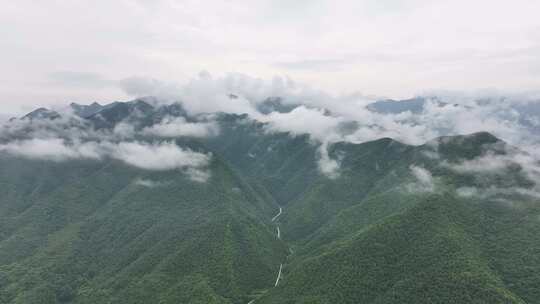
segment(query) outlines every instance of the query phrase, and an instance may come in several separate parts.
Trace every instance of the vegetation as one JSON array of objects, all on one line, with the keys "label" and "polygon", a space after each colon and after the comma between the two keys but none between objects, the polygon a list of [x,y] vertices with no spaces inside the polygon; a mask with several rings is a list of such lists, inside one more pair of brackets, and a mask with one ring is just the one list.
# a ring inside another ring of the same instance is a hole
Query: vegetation
[{"label": "vegetation", "polygon": [[[502,154],[504,143],[487,133],[446,138],[421,146],[408,146],[387,138],[361,144],[336,143],[330,147],[330,155],[341,162],[339,177],[332,179],[319,173],[317,166],[318,148],[308,137],[266,132],[265,125],[248,120],[245,115],[217,114],[221,135],[202,139],[185,138],[177,140],[177,144],[213,154],[208,182],[194,182],[179,170],[159,172],[140,170],[110,159],[60,162],[31,160],[0,153],[0,303],[249,303],[351,303],[540,303],[540,204],[530,197],[510,194],[496,197],[462,197],[455,190],[460,187],[532,186],[520,168],[515,166],[503,174],[463,173],[441,165],[477,157],[487,153]],[[180,105],[155,110],[143,102],[106,106],[102,116],[89,115],[98,128],[110,128],[117,122],[132,119],[129,113],[146,113],[141,126],[170,114],[186,115]],[[431,171],[433,189],[425,190],[409,187],[419,182],[411,171],[411,165]],[[280,264],[285,265],[278,287],[274,286]],[[284,212],[275,222],[270,221],[281,205]],[[427,155],[435,145],[438,158]],[[280,226],[281,240],[276,237],[276,224]],[[155,184],[140,184],[142,178]]]}]

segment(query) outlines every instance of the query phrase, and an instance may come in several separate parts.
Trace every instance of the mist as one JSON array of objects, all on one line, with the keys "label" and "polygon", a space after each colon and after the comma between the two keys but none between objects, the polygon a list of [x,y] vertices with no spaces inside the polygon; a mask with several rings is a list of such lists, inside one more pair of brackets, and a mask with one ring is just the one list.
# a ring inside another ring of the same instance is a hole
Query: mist
[{"label": "mist", "polygon": [[[339,177],[340,160],[331,158],[328,154],[328,147],[337,142],[363,143],[381,138],[388,137],[409,145],[421,145],[441,136],[471,134],[478,132],[488,132],[535,158],[539,158],[540,131],[540,96],[534,92],[511,93],[493,90],[487,91],[465,92],[433,91],[417,97],[424,101],[421,111],[407,110],[393,113],[379,112],[369,108],[381,97],[363,95],[359,93],[337,96],[287,78],[262,79],[236,73],[215,77],[207,72],[202,72],[186,82],[163,81],[141,78],[131,78],[118,82],[119,86],[134,98],[142,98],[156,107],[179,103],[195,121],[188,121],[183,117],[164,116],[161,120],[141,129],[129,121],[123,121],[115,125],[112,133],[85,127],[85,122],[73,114],[69,107],[56,107],[62,115],[61,119],[51,122],[36,121],[31,123],[20,121],[4,124],[1,132],[5,134],[25,133],[27,137],[40,139],[55,138],[58,134],[75,142],[90,140],[117,142],[117,150],[141,153],[163,151],[178,158],[178,162],[164,162],[166,168],[179,168],[187,164],[182,160],[185,156],[194,157],[193,163],[200,161],[195,154],[170,153],[168,144],[161,144],[157,150],[149,146],[130,146],[129,142],[141,137],[170,139],[186,137],[201,138],[218,135],[220,131],[213,117],[216,113],[247,114],[248,119],[262,123],[266,132],[287,133],[291,136],[308,135],[313,145],[318,146],[318,165],[320,172],[331,178]],[[67,149],[56,141],[52,141],[51,151],[47,144],[42,151],[49,151],[40,157],[54,160],[78,157],[101,156],[101,154]],[[29,141],[21,143],[11,143],[4,145],[3,150],[28,156],[28,146],[42,143]],[[270,98],[290,110],[281,111],[274,109],[262,112],[261,108]],[[131,164],[142,168],[144,162],[138,162],[127,152],[123,154],[111,153]],[[436,152],[425,151],[436,159]],[[72,126],[74,121],[77,127],[65,127],[68,123]],[[205,176],[201,175],[196,180],[204,180]],[[57,150],[58,156],[52,155]]]}]

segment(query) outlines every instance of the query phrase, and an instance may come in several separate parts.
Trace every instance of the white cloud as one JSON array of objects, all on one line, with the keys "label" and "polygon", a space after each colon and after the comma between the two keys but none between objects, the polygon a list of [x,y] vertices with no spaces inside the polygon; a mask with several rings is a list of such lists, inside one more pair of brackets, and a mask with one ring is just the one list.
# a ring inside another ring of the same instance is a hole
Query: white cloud
[{"label": "white cloud", "polygon": [[189,168],[186,170],[186,174],[190,177],[191,180],[198,182],[206,182],[211,176],[210,171],[208,170],[203,170],[195,168]]},{"label": "white cloud", "polygon": [[182,137],[182,136],[195,137],[204,137],[216,135],[219,131],[217,124],[210,122],[187,122],[185,118],[181,117],[167,117],[161,121],[161,122],[150,127],[147,127],[142,130],[143,134],[167,138]]},{"label": "white cloud", "polygon": [[[220,77],[215,77],[204,71],[195,76],[183,82],[169,82],[139,77],[128,78],[121,81],[121,86],[130,96],[157,96],[161,101],[168,102],[181,101],[183,105],[190,114],[212,113],[219,112],[256,115],[258,113],[255,109],[254,105],[269,97],[275,96],[286,97],[296,97],[321,96],[318,92],[314,95],[309,88],[295,83],[287,78],[275,77],[270,80],[266,80],[237,73],[228,73]],[[234,94],[236,98],[230,98],[230,94]]]},{"label": "white cloud", "polygon": [[35,138],[33,139],[16,141],[1,145],[0,146],[0,151],[4,151],[10,154],[32,159],[39,159],[57,161],[63,161],[71,159],[100,159],[102,155],[98,146],[93,143],[80,143],[76,145],[68,146],[62,138],[43,139]]},{"label": "white cloud", "polygon": [[[539,103],[538,94],[505,94],[498,91],[469,93],[440,92],[428,99],[424,111],[418,114],[407,112],[396,114],[382,114],[369,111],[365,106],[374,98],[358,94],[334,96],[294,82],[286,78],[266,80],[239,74],[230,74],[223,77],[214,77],[207,73],[203,73],[183,84],[167,83],[155,80],[147,80],[137,93],[144,94],[156,94],[162,97],[161,102],[181,101],[190,114],[212,113],[221,111],[229,113],[247,113],[253,119],[267,124],[266,129],[272,132],[288,132],[293,135],[309,134],[314,143],[322,144],[326,147],[335,142],[341,141],[360,143],[385,137],[389,137],[407,144],[420,145],[438,136],[464,134],[486,131],[536,156],[540,156],[538,147],[540,136],[532,127],[524,125],[523,120],[534,121],[533,117],[525,116],[528,111],[516,111],[518,105]],[[107,138],[116,140],[133,138],[137,133],[131,124],[119,123],[112,134],[99,134],[86,128],[65,128],[66,119],[52,122],[13,122],[2,129],[1,133],[27,131],[32,124],[29,136],[39,138],[49,138],[57,134],[73,133],[65,136],[69,138]],[[167,117],[162,122],[144,129],[142,134],[171,138],[182,136],[202,137],[217,134],[218,130],[212,121],[189,122],[182,118]],[[269,96],[281,96],[286,104],[302,104],[288,113],[275,112],[264,115],[256,111],[256,105]],[[321,168],[338,165],[339,161],[320,164]],[[331,161],[326,153],[321,153],[320,162]],[[426,152],[432,157],[438,157],[435,153]],[[238,98],[229,98],[230,93],[235,94]],[[134,88],[138,82],[143,80],[134,81]]]},{"label": "white cloud", "polygon": [[330,157],[328,151],[328,143],[326,142],[320,146],[318,150],[319,158],[317,163],[320,172],[326,176],[331,179],[337,179],[340,175],[340,161],[338,158],[337,160]]},{"label": "white cloud", "polygon": [[458,196],[465,197],[470,197],[477,196],[478,194],[478,189],[475,187],[461,187],[457,189],[456,190],[456,194],[457,192]]},{"label": "white cloud", "polygon": [[482,156],[475,158],[471,160],[465,160],[461,162],[455,164],[443,163],[442,164],[448,167],[457,172],[464,173],[480,173],[501,172],[509,168],[513,164],[515,164],[514,157],[507,155],[499,155],[487,154]]},{"label": "white cloud", "polygon": [[[441,92],[433,98],[428,98],[424,111],[419,114],[407,112],[396,114],[379,114],[368,110],[365,106],[375,98],[358,94],[334,96],[294,82],[288,79],[277,78],[270,81],[237,74],[214,78],[206,72],[182,85],[163,85],[164,88],[174,87],[174,100],[182,100],[188,111],[195,114],[217,111],[232,113],[247,113],[252,118],[267,124],[267,131],[288,132],[294,136],[308,133],[314,141],[327,145],[339,141],[360,143],[385,137],[389,137],[408,144],[419,145],[438,136],[464,134],[487,131],[531,153],[537,153],[535,142],[540,142],[540,136],[523,125],[523,115],[514,110],[515,105],[524,102],[538,102],[539,94],[507,94],[499,92],[473,92],[467,93]],[[287,113],[274,112],[266,115],[259,114],[253,106],[270,96],[282,96],[284,103],[293,103],[302,105]],[[343,124],[354,122],[358,128],[343,133]],[[228,98],[229,93],[236,94],[238,98]],[[321,157],[321,162],[327,158]]]},{"label": "white cloud", "polygon": [[327,141],[328,137],[333,137],[337,135],[339,124],[345,121],[342,117],[335,117],[326,115],[324,109],[309,109],[304,106],[300,106],[288,113],[283,113],[273,112],[267,115],[257,115],[258,119],[264,122],[268,123],[267,127],[269,131],[288,132],[295,136],[305,134],[309,134],[312,138],[322,142]]},{"label": "white cloud", "polygon": [[139,142],[121,142],[112,146],[111,156],[126,163],[143,169],[160,171],[176,169],[198,168],[202,168],[208,165],[211,156],[197,152],[192,151],[188,149],[182,149],[172,142],[164,142],[157,144],[151,144]]},{"label": "white cloud", "polygon": [[451,163],[446,161],[441,163],[441,165],[460,173],[483,173],[487,174],[492,173],[496,173],[501,174],[510,169],[519,169],[525,174],[527,178],[536,183],[540,184],[540,163],[537,157],[518,149],[509,146],[499,145],[497,149],[505,149],[500,151],[504,154],[495,154],[489,151],[475,158]]},{"label": "white cloud", "polygon": [[121,138],[131,138],[135,136],[136,132],[135,128],[132,124],[124,122],[119,122],[121,123],[116,124],[113,130],[113,134]]},{"label": "white cloud", "polygon": [[121,142],[117,143],[105,141],[101,142],[92,141],[69,143],[59,138],[51,138],[45,139],[35,138],[26,140],[19,140],[0,145],[0,152],[5,152],[14,155],[31,159],[49,160],[58,162],[76,159],[86,159],[99,160],[108,157],[119,160],[129,165],[143,169],[156,171],[179,170],[184,171],[193,181],[203,182],[210,178],[210,173],[207,169],[212,155],[196,152],[189,149],[184,149],[171,142],[152,143],[136,142]]},{"label": "white cloud", "polygon": [[170,184],[170,182],[158,181],[151,180],[149,179],[144,179],[140,178],[134,181],[136,185],[149,188],[162,187]]},{"label": "white cloud", "polygon": [[419,166],[411,165],[410,168],[411,172],[415,178],[417,182],[407,185],[407,189],[411,192],[433,192],[435,188],[434,179],[430,171],[424,168]]},{"label": "white cloud", "polygon": [[[540,163],[536,157],[532,155],[511,147],[503,146],[505,153],[496,155],[492,153],[487,153],[473,159],[459,161],[454,163],[444,162],[441,165],[462,174],[473,174],[476,180],[484,184],[484,186],[472,187],[463,187],[456,190],[458,195],[465,197],[491,198],[503,195],[520,195],[535,198],[540,198]],[[491,184],[490,175],[496,175],[504,179],[504,184],[496,187]],[[528,184],[523,184],[525,178]]]},{"label": "white cloud", "polygon": [[469,187],[461,187],[456,190],[456,195],[467,198],[494,199],[501,198],[501,196],[510,196],[515,197],[516,195],[520,195],[536,199],[540,199],[540,191],[536,188],[530,189],[519,187],[489,187],[485,188]]}]

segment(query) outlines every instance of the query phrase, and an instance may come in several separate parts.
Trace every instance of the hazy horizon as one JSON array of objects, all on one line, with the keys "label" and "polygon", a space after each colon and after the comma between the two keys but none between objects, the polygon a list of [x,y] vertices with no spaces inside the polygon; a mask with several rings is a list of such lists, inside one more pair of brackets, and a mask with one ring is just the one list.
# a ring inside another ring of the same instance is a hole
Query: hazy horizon
[{"label": "hazy horizon", "polygon": [[196,1],[94,1],[90,7],[83,1],[55,1],[44,3],[21,1],[4,3],[0,16],[3,39],[0,43],[4,55],[0,58],[3,85],[0,89],[1,114],[21,114],[39,106],[126,100],[136,96],[126,91],[122,84],[126,79],[139,78],[179,84],[189,83],[200,71],[207,71],[218,78],[226,77],[227,73],[238,73],[271,82],[274,77],[289,79],[335,96],[357,94],[403,99],[434,90],[474,91],[487,88],[516,92],[536,90],[540,84],[540,21],[536,16],[540,3],[532,0],[507,1],[426,1],[422,0],[344,1],[337,3],[325,0],[288,2],[284,1],[212,1],[202,4]]}]

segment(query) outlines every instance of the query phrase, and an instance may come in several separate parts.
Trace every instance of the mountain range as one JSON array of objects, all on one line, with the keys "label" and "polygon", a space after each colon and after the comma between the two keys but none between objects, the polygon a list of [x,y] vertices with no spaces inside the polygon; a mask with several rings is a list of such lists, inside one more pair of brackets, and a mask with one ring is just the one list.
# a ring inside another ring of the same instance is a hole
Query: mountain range
[{"label": "mountain range", "polygon": [[[385,136],[360,142],[342,140],[359,128],[353,121],[339,121],[339,140],[322,142],[308,133],[289,131],[273,126],[272,115],[291,113],[307,107],[270,96],[255,106],[261,120],[244,113],[192,113],[181,103],[160,104],[156,98],[148,97],[126,102],[87,105],[71,104],[66,112],[40,108],[20,118],[9,120],[0,133],[0,303],[321,303],[540,303],[540,197],[537,184],[539,163],[529,153],[488,132],[439,136],[419,144],[407,143]],[[393,115],[407,112],[419,114],[427,107],[425,98],[402,101],[383,100],[366,106],[369,111]],[[317,113],[330,118],[333,110],[322,109]],[[441,106],[463,107],[440,101]]]}]

